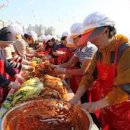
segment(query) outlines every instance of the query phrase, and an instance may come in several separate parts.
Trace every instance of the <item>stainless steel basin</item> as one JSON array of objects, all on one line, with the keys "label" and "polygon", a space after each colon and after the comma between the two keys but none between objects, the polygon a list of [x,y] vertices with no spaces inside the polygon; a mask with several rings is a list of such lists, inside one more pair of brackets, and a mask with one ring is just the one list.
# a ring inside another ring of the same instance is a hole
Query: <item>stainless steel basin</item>
[{"label": "stainless steel basin", "polygon": [[[13,108],[5,114],[5,115],[2,120],[1,126],[1,130],[43,130],[86,130],[90,130],[93,122],[90,116],[85,110],[81,109],[77,106],[70,104],[70,103],[59,100],[54,100],[44,99],[42,100],[37,100],[29,101],[25,103],[23,103]],[[37,121],[38,125],[35,124],[33,119],[36,119],[37,117]],[[25,123],[26,121],[26,127],[25,129],[25,125],[21,123]],[[46,126],[46,128],[42,128],[45,126]],[[43,124],[40,123],[43,122]]]}]

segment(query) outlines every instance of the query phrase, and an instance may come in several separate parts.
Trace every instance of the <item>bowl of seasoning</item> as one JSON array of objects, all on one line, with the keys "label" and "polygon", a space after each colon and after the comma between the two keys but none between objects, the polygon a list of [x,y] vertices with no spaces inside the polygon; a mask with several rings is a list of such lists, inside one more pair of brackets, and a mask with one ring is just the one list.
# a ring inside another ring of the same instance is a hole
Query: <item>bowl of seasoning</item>
[{"label": "bowl of seasoning", "polygon": [[3,118],[1,124],[1,130],[90,130],[93,122],[89,114],[89,113],[82,109],[78,106],[71,104],[71,103],[60,100],[52,99],[42,99],[38,100],[34,100],[23,103],[16,106],[7,112]]}]

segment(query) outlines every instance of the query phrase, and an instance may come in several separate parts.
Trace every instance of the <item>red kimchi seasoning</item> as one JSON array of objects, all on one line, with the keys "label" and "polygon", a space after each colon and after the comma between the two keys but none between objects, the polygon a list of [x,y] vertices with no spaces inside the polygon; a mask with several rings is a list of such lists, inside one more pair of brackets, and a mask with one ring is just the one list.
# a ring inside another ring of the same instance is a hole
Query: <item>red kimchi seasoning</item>
[{"label": "red kimchi seasoning", "polygon": [[[79,108],[71,105],[72,106],[68,106],[68,103],[63,103],[61,102],[48,100],[46,103],[42,102],[36,102],[32,104],[34,105],[29,105],[25,107],[24,108],[24,109],[20,111],[9,121],[8,130],[88,130],[89,128],[89,121],[86,114]],[[50,104],[52,105],[49,105]]]}]

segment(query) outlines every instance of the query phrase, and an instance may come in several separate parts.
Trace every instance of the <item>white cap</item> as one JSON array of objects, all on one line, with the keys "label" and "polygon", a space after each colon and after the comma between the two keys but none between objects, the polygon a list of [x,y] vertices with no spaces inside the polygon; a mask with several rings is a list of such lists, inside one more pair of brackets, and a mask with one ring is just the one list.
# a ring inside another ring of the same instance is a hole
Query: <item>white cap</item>
[{"label": "white cap", "polygon": [[69,36],[69,33],[68,32],[63,32],[62,35],[62,37],[64,37],[67,36],[65,37]]},{"label": "white cap", "polygon": [[52,39],[53,37],[51,35],[47,35],[46,37],[45,35],[45,43]]},{"label": "white cap", "polygon": [[38,37],[37,36],[36,32],[32,31],[31,31],[27,33],[28,35],[32,36],[33,40],[36,41]]},{"label": "white cap", "polygon": [[80,23],[75,23],[71,25],[70,30],[71,35],[80,35],[82,31],[82,24]]},{"label": "white cap", "polygon": [[106,26],[111,25],[109,26],[114,26],[115,25],[114,21],[110,19],[110,18],[105,15],[98,12],[95,12],[91,14],[86,17],[83,22],[83,28],[82,32],[86,31],[87,30],[99,27]]},{"label": "white cap", "polygon": [[46,37],[43,33],[39,38],[40,41],[44,41],[46,38]]},{"label": "white cap", "polygon": [[11,27],[16,34],[20,34],[23,35],[23,29],[21,25],[14,23],[12,24],[10,24],[9,27]]}]

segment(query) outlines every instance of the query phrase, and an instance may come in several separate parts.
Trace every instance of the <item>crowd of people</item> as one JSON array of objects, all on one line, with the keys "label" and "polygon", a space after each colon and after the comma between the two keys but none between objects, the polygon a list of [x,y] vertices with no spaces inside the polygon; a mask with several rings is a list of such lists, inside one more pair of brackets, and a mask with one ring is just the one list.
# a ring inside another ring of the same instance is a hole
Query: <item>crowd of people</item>
[{"label": "crowd of people", "polygon": [[[70,29],[70,33],[64,32],[60,40],[55,39],[53,36],[49,35],[42,37],[40,43],[37,39],[37,34],[32,31],[25,33],[19,31],[17,26],[13,24],[3,28],[0,31],[0,104],[4,101],[10,89],[12,88],[17,90],[20,86],[20,82],[23,82],[24,80],[21,75],[21,70],[33,70],[33,66],[30,60],[33,57],[38,53],[45,56],[51,62],[56,74],[65,74],[64,78],[68,83],[74,94],[74,95],[70,100],[71,104],[76,104],[90,112],[93,119],[97,126],[103,130],[130,130],[130,124],[129,126],[130,116],[130,103],[129,99],[130,89],[130,80],[129,76],[130,70],[130,62],[128,62],[130,58],[130,46],[127,37],[121,34],[116,34],[115,22],[105,15],[97,12],[88,15],[83,22],[79,23],[75,23],[71,25]],[[78,104],[81,99],[81,105]]]}]

